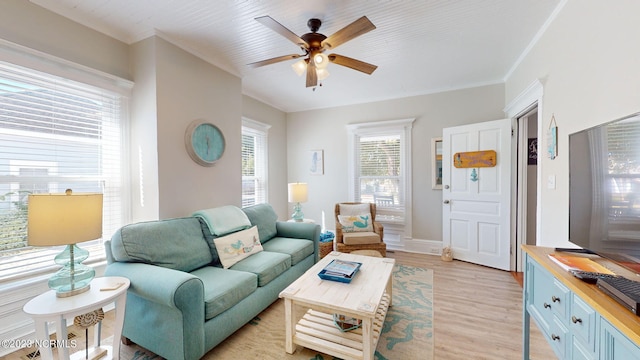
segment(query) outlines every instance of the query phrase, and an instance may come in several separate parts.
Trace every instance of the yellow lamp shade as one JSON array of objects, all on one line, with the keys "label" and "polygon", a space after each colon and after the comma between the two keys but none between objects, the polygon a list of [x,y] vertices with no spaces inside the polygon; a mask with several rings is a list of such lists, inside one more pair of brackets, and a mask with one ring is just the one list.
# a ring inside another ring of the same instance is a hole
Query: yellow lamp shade
[{"label": "yellow lamp shade", "polygon": [[288,201],[292,203],[300,203],[307,202],[308,198],[307,183],[288,183]]},{"label": "yellow lamp shade", "polygon": [[103,195],[94,193],[83,193],[73,194],[69,190],[66,194],[37,194],[29,195],[28,206],[28,244],[34,246],[49,246],[73,244],[100,238],[102,234],[102,219]]}]

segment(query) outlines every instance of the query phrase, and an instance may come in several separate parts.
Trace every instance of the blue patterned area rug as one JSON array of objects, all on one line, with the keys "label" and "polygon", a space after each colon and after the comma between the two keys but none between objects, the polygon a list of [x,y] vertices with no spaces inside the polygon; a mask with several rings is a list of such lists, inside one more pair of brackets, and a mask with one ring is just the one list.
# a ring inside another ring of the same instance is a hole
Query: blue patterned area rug
[{"label": "blue patterned area rug", "polygon": [[[401,265],[395,265],[394,272],[393,306],[389,309],[375,353],[375,360],[416,359],[426,360],[433,359],[434,349],[433,308],[433,270]],[[294,354],[287,354],[284,349],[284,305],[280,298],[257,317],[204,356],[205,360],[244,359],[258,359],[325,360],[334,360],[338,358],[298,346]],[[139,346],[121,346],[121,358],[138,360],[163,359]]]}]

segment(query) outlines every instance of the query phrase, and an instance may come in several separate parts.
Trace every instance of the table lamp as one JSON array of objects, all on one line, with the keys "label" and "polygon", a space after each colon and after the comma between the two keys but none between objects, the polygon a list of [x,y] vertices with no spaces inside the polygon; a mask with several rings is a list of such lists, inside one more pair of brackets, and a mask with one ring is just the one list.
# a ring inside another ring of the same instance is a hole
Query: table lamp
[{"label": "table lamp", "polygon": [[294,212],[291,218],[297,222],[302,222],[304,219],[304,215],[301,210],[301,206],[300,203],[306,202],[308,199],[307,183],[288,183],[288,201],[292,203],[297,203],[294,206]]},{"label": "table lamp", "polygon": [[66,297],[75,295],[89,290],[90,284],[95,275],[95,269],[81,263],[89,257],[89,252],[76,246],[76,243],[97,239],[102,236],[102,217],[103,195],[95,193],[84,193],[74,194],[71,189],[67,189],[65,194],[35,194],[29,195],[28,204],[28,244],[32,246],[50,246],[67,245],[64,251],[53,258],[56,263],[63,267],[51,277],[48,282],[49,287],[56,291],[57,297]]}]

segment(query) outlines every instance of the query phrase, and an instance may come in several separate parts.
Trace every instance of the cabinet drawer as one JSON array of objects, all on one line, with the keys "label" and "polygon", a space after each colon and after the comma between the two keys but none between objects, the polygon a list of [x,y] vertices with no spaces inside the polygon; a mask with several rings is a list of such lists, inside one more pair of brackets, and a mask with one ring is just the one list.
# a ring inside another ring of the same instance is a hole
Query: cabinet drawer
[{"label": "cabinet drawer", "polygon": [[571,360],[592,360],[596,359],[595,354],[593,351],[586,349],[582,342],[574,337],[574,341],[572,343],[572,347]]},{"label": "cabinet drawer", "polygon": [[568,319],[570,304],[571,293],[569,289],[562,284],[555,278],[553,278],[553,285],[550,296],[548,300],[551,305],[552,310],[559,318],[564,319]]},{"label": "cabinet drawer", "polygon": [[573,295],[572,298],[569,320],[569,331],[584,345],[586,349],[593,353],[596,349],[596,341],[595,337],[596,325],[596,313],[593,309],[577,296]]},{"label": "cabinet drawer", "polygon": [[540,268],[535,263],[531,262],[527,264],[528,269],[526,281],[527,291],[527,296],[526,303],[527,309],[535,319],[541,329],[545,334],[549,334],[550,323],[553,321],[553,314],[550,303],[551,293],[553,279],[549,273]]},{"label": "cabinet drawer", "polygon": [[550,324],[550,328],[548,336],[548,340],[551,346],[556,353],[559,359],[566,359],[569,353],[569,349],[571,342],[571,340],[569,332],[562,322],[555,316],[553,320]]}]

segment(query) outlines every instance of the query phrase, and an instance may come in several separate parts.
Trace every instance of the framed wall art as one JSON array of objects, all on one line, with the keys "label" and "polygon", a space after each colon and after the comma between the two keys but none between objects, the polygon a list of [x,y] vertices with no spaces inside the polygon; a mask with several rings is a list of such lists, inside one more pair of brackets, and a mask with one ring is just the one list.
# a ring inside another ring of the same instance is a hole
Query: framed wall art
[{"label": "framed wall art", "polygon": [[441,137],[431,139],[431,154],[432,185],[432,189],[442,189],[442,165],[443,145]]},{"label": "framed wall art", "polygon": [[310,166],[309,170],[311,175],[323,175],[324,173],[324,163],[323,150],[311,150],[310,153]]}]

